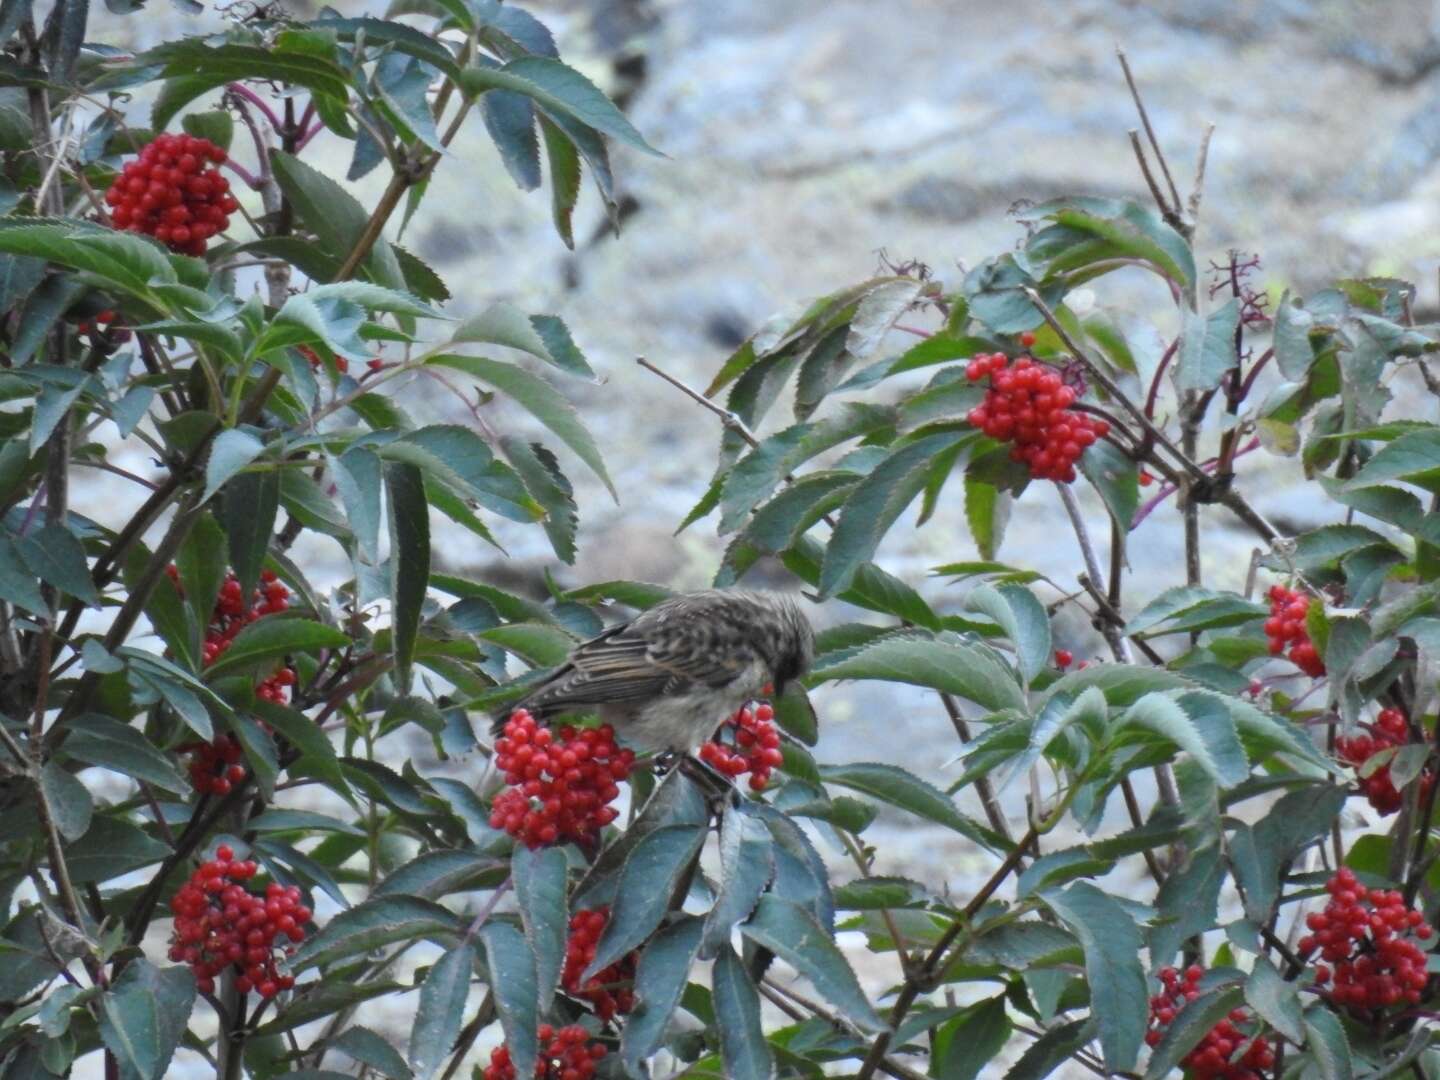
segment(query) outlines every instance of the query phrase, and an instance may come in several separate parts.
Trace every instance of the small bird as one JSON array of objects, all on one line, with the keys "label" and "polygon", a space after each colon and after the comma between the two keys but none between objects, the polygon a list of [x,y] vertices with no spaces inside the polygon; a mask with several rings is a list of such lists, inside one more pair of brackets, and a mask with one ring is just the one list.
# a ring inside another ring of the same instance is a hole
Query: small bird
[{"label": "small bird", "polygon": [[[638,749],[689,753],[713,735],[718,725],[770,684],[778,696],[788,683],[806,673],[813,658],[815,632],[793,598],[775,593],[734,590],[709,590],[671,597],[575,648],[564,664],[512,706],[543,720],[564,713],[594,711],[625,740]],[[498,718],[493,728],[498,735],[506,718]]]}]

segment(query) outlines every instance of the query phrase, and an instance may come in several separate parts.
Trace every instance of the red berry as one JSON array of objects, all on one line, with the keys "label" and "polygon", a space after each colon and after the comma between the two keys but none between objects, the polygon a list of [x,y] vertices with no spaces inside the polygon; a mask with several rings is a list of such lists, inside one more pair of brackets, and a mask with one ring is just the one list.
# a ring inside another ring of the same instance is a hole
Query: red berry
[{"label": "red berry", "polygon": [[1060,649],[1055,651],[1054,657],[1056,666],[1062,670],[1069,667],[1073,662],[1073,654],[1068,650]]}]

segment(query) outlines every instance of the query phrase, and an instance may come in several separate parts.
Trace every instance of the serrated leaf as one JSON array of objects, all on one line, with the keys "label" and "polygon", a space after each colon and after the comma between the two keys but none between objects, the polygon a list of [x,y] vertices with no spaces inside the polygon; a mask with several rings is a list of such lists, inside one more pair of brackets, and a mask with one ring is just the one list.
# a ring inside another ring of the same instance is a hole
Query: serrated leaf
[{"label": "serrated leaf", "polygon": [[800,905],[773,895],[762,896],[750,919],[741,926],[741,933],[754,943],[770,950],[809,980],[823,998],[842,1012],[860,1029],[869,1032],[884,1032],[888,1027],[873,1008],[850,967],[829,933]]},{"label": "serrated leaf", "polygon": [[1244,1000],[1240,987],[1231,985],[1218,988],[1187,1002],[1177,1014],[1153,1052],[1145,1074],[1146,1080],[1159,1080],[1178,1066],[1182,1058],[1191,1051],[1208,1032],[1233,1009],[1239,1007]]},{"label": "serrated leaf", "polygon": [[242,595],[253,589],[267,554],[279,505],[280,481],[276,471],[237,474],[225,487],[218,516],[225,531],[230,563],[242,588]]},{"label": "serrated leaf", "polygon": [[290,960],[291,969],[297,972],[316,965],[329,964],[360,952],[367,952],[393,942],[402,941],[413,942],[429,936],[459,933],[464,928],[457,916],[439,904],[411,896],[385,896],[367,900],[334,916],[313,936],[304,941]]},{"label": "serrated leaf", "polygon": [[972,645],[915,636],[895,636],[878,641],[836,661],[820,660],[813,671],[813,681],[822,682],[843,679],[872,679],[902,682],[948,692],[975,702],[992,711],[1007,709],[1026,710],[1025,697],[1014,677],[990,651]]},{"label": "serrated leaf", "polygon": [[1264,955],[1256,956],[1255,964],[1244,986],[1245,1000],[1255,1011],[1260,1018],[1295,1044],[1303,1042],[1305,1035],[1301,1004],[1295,984],[1286,980]]},{"label": "serrated leaf", "polygon": [[429,1080],[444,1062],[459,1033],[475,961],[475,949],[468,941],[448,951],[431,967],[422,986],[410,1038],[409,1063],[419,1080]]},{"label": "serrated leaf", "polygon": [[923,487],[931,457],[969,436],[965,432],[952,431],[924,437],[895,451],[861,480],[846,500],[824,555],[819,584],[822,596],[830,596],[848,587],[860,565],[873,556],[886,532]]},{"label": "serrated leaf", "polygon": [[1236,366],[1236,332],[1239,322],[1239,308],[1236,300],[1232,298],[1207,315],[1191,312],[1185,312],[1180,348],[1177,355],[1175,374],[1177,385],[1183,391],[1208,391],[1217,387],[1227,371]]},{"label": "serrated leaf", "polygon": [[1084,951],[1086,975],[1090,990],[1090,1014],[1097,1024],[1105,1066],[1113,1070],[1129,1070],[1136,1062],[1146,1027],[1145,1003],[1149,995],[1139,956],[1143,941],[1132,917],[1123,905],[1088,882],[1077,882],[1062,891],[1051,890],[1041,894],[1045,903],[1080,941]]},{"label": "serrated leaf", "polygon": [[295,653],[316,651],[327,648],[342,648],[352,643],[344,631],[310,620],[272,617],[258,619],[246,626],[232,639],[228,648],[205,671],[207,679],[211,681],[242,668]]},{"label": "serrated leaf", "polygon": [[532,954],[522,934],[512,924],[492,921],[483,927],[480,934],[484,947],[496,1005],[516,1075],[528,1077],[534,1075],[538,1049],[537,1030],[539,1019],[536,1009],[538,996]]},{"label": "serrated leaf", "polygon": [[565,961],[568,926],[566,887],[567,883],[567,861],[562,850],[555,848],[532,850],[523,844],[516,846],[512,859],[512,880],[526,940],[533,954],[538,993],[537,1007],[541,1015],[547,1014]]},{"label": "serrated leaf", "polygon": [[700,945],[702,930],[701,919],[688,917],[660,930],[645,947],[638,961],[634,983],[637,1005],[627,1018],[621,1034],[621,1055],[630,1074],[639,1074],[641,1063],[661,1047],[670,1018],[679,1004]]},{"label": "serrated leaf", "polygon": [[1324,1007],[1316,1007],[1305,1013],[1306,1044],[1323,1080],[1353,1080],[1354,1069],[1347,1037],[1343,1026],[1335,1013]]},{"label": "serrated leaf", "polygon": [[1008,493],[1002,492],[992,484],[971,475],[967,472],[964,479],[964,505],[966,520],[978,552],[983,559],[993,559],[1002,542],[1008,521],[1012,498]]},{"label": "serrated leaf", "polygon": [[1397,480],[1414,482],[1433,491],[1440,483],[1440,428],[1428,426],[1400,436],[1379,449],[1375,454],[1346,485],[1351,490]]},{"label": "serrated leaf", "polygon": [[1130,532],[1139,503],[1138,471],[1136,463],[1109,442],[1101,439],[1086,449],[1079,461],[1079,471],[1097,491],[1112,519],[1119,526],[1122,536]]},{"label": "serrated leaf", "polygon": [[826,783],[836,784],[856,790],[920,817],[946,826],[979,843],[985,843],[979,829],[956,808],[952,800],[936,787],[897,766],[887,764],[862,762],[820,767],[820,775]]},{"label": "serrated leaf", "polygon": [[934,1034],[932,1075],[943,1080],[973,1080],[988,1063],[994,1059],[1005,1046],[1012,1030],[1003,994],[973,1006],[940,1027]]},{"label": "serrated leaf", "polygon": [[719,853],[720,860],[719,891],[705,921],[700,950],[704,959],[713,956],[721,945],[729,943],[734,925],[749,917],[760,897],[772,879],[775,866],[772,835],[764,823],[745,813],[732,803],[725,808],[720,830]]},{"label": "serrated leaf", "polygon": [[183,1035],[196,998],[195,977],[188,967],[178,965],[159,969],[140,956],[130,961],[112,986],[101,997],[98,1024],[102,1039],[125,1073],[141,1080],[158,1080],[166,1074],[173,1054]]},{"label": "serrated leaf", "polygon": [[89,791],[84,784],[68,772],[59,762],[52,760],[42,768],[39,780],[40,787],[45,797],[51,819],[62,838],[72,843],[84,835],[91,824],[94,807]]},{"label": "serrated leaf", "polygon": [[69,595],[91,607],[100,607],[100,598],[92,580],[84,547],[71,531],[59,523],[49,524],[17,538],[16,547],[24,561],[35,575],[61,592]]},{"label": "serrated leaf", "polygon": [[170,848],[127,821],[102,814],[94,817],[85,834],[68,848],[66,854],[71,876],[76,883],[103,882],[129,872],[158,862],[170,854]]},{"label": "serrated leaf", "polygon": [[744,965],[728,945],[717,956],[712,973],[712,995],[726,1080],[772,1080],[775,1074],[774,1058],[764,1034],[760,1011],[759,994]]},{"label": "serrated leaf", "polygon": [[416,466],[391,463],[385,466],[384,471],[389,510],[391,598],[392,608],[392,652],[395,660],[396,682],[401,692],[408,692],[425,596],[428,584],[431,555],[429,521],[423,476]]},{"label": "serrated leaf", "polygon": [[169,757],[155,748],[139,730],[108,717],[87,713],[69,721],[63,753],[74,759],[116,771],[182,796],[188,796],[191,786],[180,774]]},{"label": "serrated leaf", "polygon": [[574,118],[584,125],[649,154],[661,156],[643,137],[605,95],[580,73],[557,60],[536,56],[524,56],[497,67],[468,66],[461,74],[461,84],[469,94],[478,94],[491,89],[510,90],[524,95],[548,112]]},{"label": "serrated leaf", "polygon": [[482,357],[441,355],[429,359],[430,363],[459,370],[499,390],[522,406],[559,437],[599,478],[613,497],[618,498],[596,444],[573,406],[548,383],[521,368]]},{"label": "serrated leaf", "polygon": [[332,1048],[377,1071],[390,1080],[407,1080],[413,1074],[399,1053],[388,1041],[368,1028],[358,1025],[348,1028],[331,1043]]},{"label": "serrated leaf", "polygon": [[670,908],[673,893],[697,857],[706,835],[706,829],[693,825],[667,825],[646,834],[628,855],[622,868],[610,914],[591,962],[582,974],[582,980],[589,979],[643,943],[653,932]]},{"label": "serrated leaf", "polygon": [[1176,699],[1162,693],[1153,693],[1141,698],[1117,720],[1117,726],[1137,725],[1157,733],[1188,754],[1222,787],[1232,787],[1242,782],[1249,774],[1249,764],[1237,734],[1233,716],[1214,700],[1197,695],[1186,695]]},{"label": "serrated leaf", "polygon": [[1051,632],[1045,609],[1029,590],[1017,585],[1002,585],[998,587],[982,584],[969,591],[965,599],[965,609],[983,613],[999,624],[1015,648],[1021,669],[1027,679],[1033,679],[1051,664]]}]

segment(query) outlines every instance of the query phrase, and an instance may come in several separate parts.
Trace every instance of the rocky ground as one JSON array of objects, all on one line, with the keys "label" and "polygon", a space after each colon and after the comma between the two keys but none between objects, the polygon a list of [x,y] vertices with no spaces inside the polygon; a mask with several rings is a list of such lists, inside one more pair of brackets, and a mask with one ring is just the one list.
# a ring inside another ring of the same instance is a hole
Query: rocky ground
[{"label": "rocky ground", "polygon": [[[615,164],[629,212],[619,239],[606,235],[589,195],[573,256],[552,235],[545,198],[517,193],[482,139],[466,141],[443,166],[404,240],[458,287],[457,314],[500,300],[564,316],[602,380],[565,386],[599,436],[624,500],[617,506],[576,466],[582,525],[580,565],[554,568],[563,583],[626,577],[698,586],[713,574],[721,546],[708,521],[675,538],[672,531],[708,483],[718,434],[714,420],[632,362],[641,352],[683,380],[702,385],[732,347],[774,311],[870,275],[881,258],[924,260],[942,281],[957,282],[964,266],[1012,245],[1022,233],[1005,213],[1016,201],[1072,193],[1144,196],[1125,134],[1136,120],[1114,51],[1126,50],[1182,189],[1187,190],[1200,131],[1215,123],[1198,242],[1215,258],[1234,246],[1263,256],[1265,285],[1306,292],[1337,276],[1390,273],[1418,281],[1422,310],[1440,309],[1434,239],[1440,212],[1440,8],[1417,0],[1135,0],[887,1],[560,0],[529,5],[554,27],[567,57],[625,100],[632,119],[665,158],[618,150]],[[955,740],[944,714],[920,693],[897,699],[862,685],[821,692],[821,759],[872,757],[914,767],[943,785]],[[921,877],[963,894],[988,872],[988,862],[951,834],[881,821],[881,871]],[[1016,508],[1002,558],[1072,581],[1078,565],[1057,500],[1037,489]],[[957,507],[944,508],[922,531],[899,526],[881,553],[886,566],[922,585],[928,566],[975,556]],[[501,528],[512,562],[462,536],[443,535],[436,546],[446,567],[503,581],[535,581],[548,555],[525,531]],[[1318,505],[1290,467],[1251,455],[1240,472],[1264,511],[1294,529],[1322,524]],[[1176,582],[1180,564],[1177,518],[1168,504],[1149,519],[1130,552],[1138,596]],[[1146,343],[1173,332],[1169,307],[1121,276],[1096,292]],[[1238,584],[1252,545],[1219,510],[1208,518],[1207,569],[1217,583]],[[417,388],[417,407],[454,420],[466,416],[448,396]],[[172,37],[182,18],[160,7],[140,34]],[[1080,655],[1095,647],[1081,624],[1060,623]],[[333,544],[300,552],[343,573]],[[381,5],[341,0],[344,13],[379,12]],[[938,604],[953,601],[937,579],[926,590]],[[881,987],[894,973],[873,965],[866,979]],[[497,426],[526,422],[495,405]],[[1018,791],[1006,805],[1023,815]]]}]

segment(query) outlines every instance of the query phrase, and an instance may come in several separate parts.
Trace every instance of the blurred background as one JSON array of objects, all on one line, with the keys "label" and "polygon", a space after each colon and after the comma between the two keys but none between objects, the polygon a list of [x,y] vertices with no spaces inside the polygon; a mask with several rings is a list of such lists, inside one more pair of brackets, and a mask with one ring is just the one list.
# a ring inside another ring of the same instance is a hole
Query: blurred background
[{"label": "blurred background", "polygon": [[[565,461],[580,503],[580,557],[574,569],[557,564],[538,530],[495,526],[510,559],[436,520],[436,567],[542,595],[546,569],[564,586],[624,577],[695,588],[710,581],[724,546],[710,519],[673,535],[712,477],[720,430],[717,420],[633,362],[639,353],[691,385],[703,387],[726,356],[773,313],[872,275],[883,262],[921,261],[953,288],[968,265],[1014,246],[1024,232],[1006,212],[1017,202],[1077,193],[1148,198],[1127,139],[1137,120],[1115,53],[1125,48],[1183,195],[1189,191],[1200,134],[1214,122],[1198,237],[1201,266],[1236,247],[1263,260],[1255,284],[1306,293],[1342,276],[1397,275],[1419,283],[1418,317],[1438,316],[1436,225],[1440,203],[1440,4],[1423,0],[1007,0],[529,0],[525,5],[555,31],[563,56],[616,98],[663,158],[613,150],[624,221],[620,237],[610,234],[593,191],[583,195],[573,254],[553,234],[546,195],[517,192],[482,133],[460,138],[403,238],[456,291],[450,314],[473,314],[497,299],[564,318],[601,380],[562,383],[598,437],[623,500],[618,506],[572,458]],[[874,758],[909,766],[944,787],[955,735],[933,698],[881,699],[860,683],[820,692],[821,761]],[[924,530],[896,526],[878,559],[942,608],[956,604],[954,588],[926,574],[936,564],[976,558],[954,495]],[[1036,484],[1015,509],[1001,558],[1073,583],[1079,559],[1055,493]],[[869,837],[882,847],[881,873],[940,864],[960,895],[990,863],[951,832],[889,828],[883,817]],[[1071,300],[1117,308],[1138,353],[1153,358],[1175,331],[1169,300],[1119,272]],[[1291,531],[1324,524],[1294,462],[1255,453],[1239,462],[1240,482],[1275,521]],[[1179,520],[1171,500],[1132,537],[1133,597],[1182,581]],[[155,0],[142,17],[98,16],[91,37],[140,45],[223,25],[220,11],[188,17]],[[1207,511],[1206,580],[1240,586],[1254,543],[1220,511]],[[469,408],[432,383],[408,390],[416,414],[464,423]],[[1091,657],[1099,641],[1082,618],[1060,612],[1056,643]],[[297,557],[348,577],[343,551],[320,536]],[[342,177],[349,148],[322,135],[306,158]],[[486,404],[499,429],[525,429],[528,417]],[[384,2],[336,2],[343,15],[384,14]],[[1079,492],[1101,538],[1109,532],[1089,490]],[[355,193],[371,203],[385,180],[378,169]],[[815,613],[821,625],[854,616],[829,603]],[[761,565],[752,580],[781,586],[785,573]],[[1014,790],[1005,805],[1022,816],[1024,791]],[[766,429],[789,422],[782,402]]]}]

